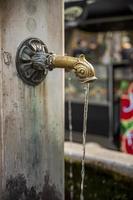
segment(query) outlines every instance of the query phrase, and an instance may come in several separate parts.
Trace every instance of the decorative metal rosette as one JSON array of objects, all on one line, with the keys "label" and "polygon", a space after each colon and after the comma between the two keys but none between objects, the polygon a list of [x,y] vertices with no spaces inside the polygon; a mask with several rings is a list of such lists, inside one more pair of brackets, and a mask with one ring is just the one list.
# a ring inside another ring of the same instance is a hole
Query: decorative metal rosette
[{"label": "decorative metal rosette", "polygon": [[22,42],[18,48],[16,56],[16,65],[17,71],[21,79],[26,83],[33,86],[37,85],[43,81],[46,76],[48,72],[47,63],[48,50],[46,46],[40,39],[34,38],[31,38],[27,39],[23,42]]}]

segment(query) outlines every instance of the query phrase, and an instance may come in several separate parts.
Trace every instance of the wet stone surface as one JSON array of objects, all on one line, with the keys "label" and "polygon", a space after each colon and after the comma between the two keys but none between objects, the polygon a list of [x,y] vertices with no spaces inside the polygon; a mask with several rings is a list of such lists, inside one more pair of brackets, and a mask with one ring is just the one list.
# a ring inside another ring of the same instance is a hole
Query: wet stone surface
[{"label": "wet stone surface", "polygon": [[2,200],[60,200],[62,199],[61,195],[57,190],[55,185],[50,183],[49,175],[47,174],[44,178],[44,184],[42,190],[38,192],[34,186],[29,188],[27,186],[27,182],[25,177],[23,174],[19,174],[15,177],[13,177],[11,176],[8,180],[7,179],[6,186],[5,190],[2,195]]}]

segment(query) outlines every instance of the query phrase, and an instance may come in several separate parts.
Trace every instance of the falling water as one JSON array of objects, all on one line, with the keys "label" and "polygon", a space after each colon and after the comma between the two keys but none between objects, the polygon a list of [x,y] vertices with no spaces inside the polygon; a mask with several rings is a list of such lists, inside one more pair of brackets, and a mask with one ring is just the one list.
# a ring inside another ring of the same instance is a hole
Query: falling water
[{"label": "falling water", "polygon": [[[71,145],[73,141],[72,126],[72,110],[71,95],[69,92],[68,107],[68,114],[69,128],[69,139],[70,145]],[[70,199],[73,200],[73,190],[74,192],[73,183],[73,172],[72,159],[70,154],[70,167],[69,176],[71,181],[70,192]],[[71,88],[71,76],[69,76],[68,81],[68,85],[70,91]]]},{"label": "falling water", "polygon": [[[80,187],[81,189],[80,196],[80,200],[84,200],[84,186],[85,170],[85,150],[86,140],[87,124],[88,107],[89,93],[89,85],[88,83],[84,85],[85,95],[84,108],[83,125],[83,154],[82,161],[81,178],[81,183]],[[69,139],[70,145],[71,145],[73,141],[72,124],[72,107],[71,96],[71,92],[69,93],[68,104],[68,113],[69,129]],[[70,163],[69,176],[71,181],[70,192],[70,199],[73,200],[74,194],[73,179],[73,174],[72,159],[70,154]],[[71,88],[71,76],[69,76],[68,81],[68,85],[70,91]],[[71,146],[70,147],[72,150]]]},{"label": "falling water", "polygon": [[84,111],[83,126],[83,153],[82,162],[81,177],[81,183],[80,187],[81,189],[80,196],[80,200],[84,200],[84,187],[85,171],[85,152],[86,148],[85,150],[86,140],[87,124],[88,107],[89,93],[89,84],[86,84],[84,88],[85,90],[85,98],[84,107]]}]

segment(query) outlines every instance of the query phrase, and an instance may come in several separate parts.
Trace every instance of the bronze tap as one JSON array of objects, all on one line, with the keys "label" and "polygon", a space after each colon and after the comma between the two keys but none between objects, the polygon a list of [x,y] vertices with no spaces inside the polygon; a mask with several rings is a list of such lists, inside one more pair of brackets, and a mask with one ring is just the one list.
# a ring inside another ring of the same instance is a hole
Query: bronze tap
[{"label": "bronze tap", "polygon": [[63,56],[53,55],[53,57],[52,64],[53,68],[63,68],[67,71],[73,70],[81,82],[82,83],[92,82],[92,81],[96,80],[95,71],[92,65],[86,60],[84,55],[82,53],[79,58],[75,57],[67,56]]},{"label": "bronze tap", "polygon": [[92,65],[86,60],[84,55],[80,55],[80,57],[79,58],[68,56],[62,56],[56,55],[52,53],[49,53],[47,48],[45,44],[40,40],[36,38],[30,38],[28,39],[27,39],[19,46],[16,57],[16,65],[18,73],[21,79],[28,84],[34,86],[39,84],[46,76],[49,70],[51,70],[55,68],[63,68],[67,71],[74,71],[76,75],[82,83],[87,83],[96,80],[95,71]]}]

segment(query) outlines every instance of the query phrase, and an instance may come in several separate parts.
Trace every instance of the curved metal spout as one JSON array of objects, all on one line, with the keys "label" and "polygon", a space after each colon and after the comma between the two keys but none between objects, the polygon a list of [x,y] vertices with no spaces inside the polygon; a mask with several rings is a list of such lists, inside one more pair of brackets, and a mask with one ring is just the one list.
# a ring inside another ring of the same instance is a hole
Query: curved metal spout
[{"label": "curved metal spout", "polygon": [[47,75],[49,69],[50,70],[56,68],[63,68],[67,71],[74,71],[76,75],[82,83],[87,83],[96,80],[95,73],[95,71],[92,65],[86,60],[84,55],[81,55],[79,58],[67,56],[61,56],[50,53],[49,52],[46,45],[39,39],[37,38],[30,38],[23,41],[18,48],[16,56],[16,67],[20,78],[26,83],[33,86],[37,85],[43,81]]},{"label": "curved metal spout", "polygon": [[91,82],[97,79],[95,75],[95,71],[92,65],[86,60],[84,55],[82,53],[78,59],[77,57],[63,56],[53,55],[53,57],[51,63],[53,68],[63,68],[67,71],[73,70],[74,71],[76,75],[82,83],[86,83]]}]

